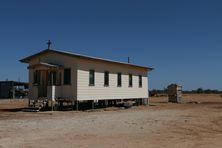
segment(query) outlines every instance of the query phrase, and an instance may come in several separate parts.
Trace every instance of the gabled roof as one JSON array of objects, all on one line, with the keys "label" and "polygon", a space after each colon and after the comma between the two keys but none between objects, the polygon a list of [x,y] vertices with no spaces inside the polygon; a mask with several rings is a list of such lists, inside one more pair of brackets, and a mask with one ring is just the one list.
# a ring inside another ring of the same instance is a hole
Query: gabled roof
[{"label": "gabled roof", "polygon": [[142,66],[137,65],[129,63],[114,61],[115,60],[111,60],[95,57],[84,55],[73,53],[65,51],[58,50],[52,49],[46,49],[38,53],[32,55],[20,60],[20,62],[27,63],[29,63],[32,59],[47,53],[55,53],[64,55],[74,57],[81,58],[85,59],[94,60],[98,61],[111,63],[124,65],[133,67],[142,68],[150,71],[154,69],[153,68]]}]

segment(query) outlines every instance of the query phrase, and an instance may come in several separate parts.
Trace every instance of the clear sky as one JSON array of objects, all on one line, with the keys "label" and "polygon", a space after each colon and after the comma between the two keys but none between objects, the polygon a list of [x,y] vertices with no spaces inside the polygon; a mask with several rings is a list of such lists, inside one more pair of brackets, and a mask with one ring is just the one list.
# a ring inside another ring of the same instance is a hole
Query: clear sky
[{"label": "clear sky", "polygon": [[49,38],[53,43],[52,47],[56,49],[121,61],[127,61],[127,56],[131,57],[131,63],[152,67],[156,69],[149,73],[149,81],[150,89],[161,89],[172,83],[177,83],[182,85],[185,90],[195,89],[199,87],[222,90],[222,0],[0,0],[0,65],[1,69],[0,74],[0,80],[15,80],[28,81],[28,76],[27,65],[19,62],[18,60],[31,54],[41,51],[47,47],[46,43]]}]

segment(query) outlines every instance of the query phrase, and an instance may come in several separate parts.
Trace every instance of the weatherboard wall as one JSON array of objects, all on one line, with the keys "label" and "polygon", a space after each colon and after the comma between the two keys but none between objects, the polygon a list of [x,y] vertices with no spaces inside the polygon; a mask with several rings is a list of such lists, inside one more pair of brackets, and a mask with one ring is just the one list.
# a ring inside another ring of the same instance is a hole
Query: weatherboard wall
[{"label": "weatherboard wall", "polygon": [[[80,100],[95,100],[116,99],[120,99],[141,98],[148,98],[148,83],[147,70],[145,69],[128,66],[125,66],[117,64],[100,62],[93,60],[82,59],[78,59],[77,78],[78,78],[77,83],[77,99]],[[91,69],[95,70],[95,85],[90,87],[89,82],[89,70],[92,70]],[[109,71],[109,86],[104,86],[104,73],[105,71]],[[120,87],[117,86],[117,73],[122,73],[122,86]],[[129,87],[129,74],[133,74],[133,87]],[[142,83],[143,85],[140,89],[139,84],[139,75],[142,75]]]}]

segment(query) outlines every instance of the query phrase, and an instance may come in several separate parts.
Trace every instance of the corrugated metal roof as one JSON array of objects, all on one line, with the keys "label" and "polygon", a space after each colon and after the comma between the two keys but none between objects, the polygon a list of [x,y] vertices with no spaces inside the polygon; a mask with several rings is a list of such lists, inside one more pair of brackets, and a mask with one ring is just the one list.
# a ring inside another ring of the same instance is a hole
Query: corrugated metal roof
[{"label": "corrugated metal roof", "polygon": [[38,53],[32,55],[20,60],[20,62],[27,63],[29,63],[30,60],[34,58],[42,55],[49,52],[54,53],[62,54],[64,55],[76,57],[81,58],[87,59],[100,61],[105,62],[113,63],[118,64],[129,66],[140,68],[146,69],[150,71],[151,70],[153,70],[153,68],[137,65],[129,63],[121,62],[107,59],[101,58],[90,56],[79,54],[69,52],[65,51],[58,50],[54,49],[46,49]]}]

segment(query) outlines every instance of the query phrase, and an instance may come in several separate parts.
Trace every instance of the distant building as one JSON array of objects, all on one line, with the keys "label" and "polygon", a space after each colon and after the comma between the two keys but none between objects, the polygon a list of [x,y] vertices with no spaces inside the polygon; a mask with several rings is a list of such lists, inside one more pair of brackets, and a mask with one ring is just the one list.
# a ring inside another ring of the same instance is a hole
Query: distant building
[{"label": "distant building", "polygon": [[28,88],[28,83],[23,82],[11,81],[0,81],[0,99],[5,98],[18,98],[25,97],[27,95],[28,91],[27,92]]},{"label": "distant building", "polygon": [[100,100],[129,99],[141,99],[144,104],[147,104],[148,100],[148,72],[152,70],[152,68],[121,62],[88,56],[67,52],[51,49],[47,49],[40,52],[25,58],[20,61],[28,64],[29,74],[29,86],[30,90],[29,97],[31,99],[35,99],[46,98],[54,100],[61,99],[70,99],[78,103],[78,101],[96,101]]},{"label": "distant building", "polygon": [[169,102],[177,103],[181,103],[182,99],[182,86],[176,84],[172,84],[168,86],[167,89]]}]

